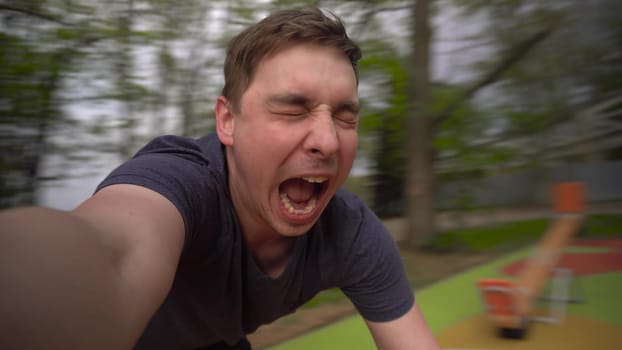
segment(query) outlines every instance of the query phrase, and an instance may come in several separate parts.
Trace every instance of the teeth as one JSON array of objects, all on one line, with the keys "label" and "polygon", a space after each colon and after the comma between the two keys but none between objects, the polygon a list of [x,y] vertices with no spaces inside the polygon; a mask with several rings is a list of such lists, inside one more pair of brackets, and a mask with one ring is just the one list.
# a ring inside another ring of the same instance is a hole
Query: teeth
[{"label": "teeth", "polygon": [[280,193],[280,197],[283,204],[290,214],[302,215],[310,213],[316,206],[317,202],[316,198],[312,198],[304,209],[298,209],[294,208],[291,202],[286,193]]},{"label": "teeth", "polygon": [[308,182],[313,183],[322,183],[326,181],[328,179],[325,177],[316,177],[311,176],[307,177],[303,177],[302,179]]},{"label": "teeth", "polygon": [[[317,204],[317,200],[315,197],[310,199],[305,208],[301,209],[297,209],[293,206],[291,201],[285,192],[281,192],[280,197],[283,204],[290,214],[304,215],[309,213],[316,208]],[[303,180],[313,184],[320,184],[328,180],[328,178],[323,176],[306,176],[302,178]]]}]

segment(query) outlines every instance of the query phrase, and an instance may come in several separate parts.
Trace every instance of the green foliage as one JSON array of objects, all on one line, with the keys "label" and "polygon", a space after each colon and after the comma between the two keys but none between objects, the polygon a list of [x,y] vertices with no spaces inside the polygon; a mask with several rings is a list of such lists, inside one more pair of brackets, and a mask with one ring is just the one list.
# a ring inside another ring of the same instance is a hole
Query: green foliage
[{"label": "green foliage", "polygon": [[[42,174],[39,165],[44,154],[55,154],[61,162],[78,164],[82,168],[86,167],[82,156],[75,155],[87,148],[92,151],[116,152],[128,157],[146,137],[140,133],[149,133],[151,122],[157,131],[162,131],[163,115],[182,99],[184,104],[184,117],[189,130],[203,112],[194,106],[205,102],[205,86],[211,81],[202,77],[206,72],[205,61],[196,52],[204,50],[205,34],[201,31],[204,27],[207,2],[189,0],[181,3],[170,0],[126,0],[109,3],[86,0],[55,1],[47,0],[25,2],[13,0],[0,7],[0,24],[4,29],[0,36],[0,143],[2,150],[0,157],[0,207],[33,204],[35,191],[39,180],[76,175],[71,167],[55,163],[52,173]],[[81,103],[80,110],[95,109],[107,104],[96,116],[64,115],[76,101]],[[182,39],[185,44],[196,43],[188,53],[174,47]],[[156,67],[144,67],[152,50]],[[179,56],[192,57],[182,64],[178,64]],[[162,83],[156,89],[154,81]]]},{"label": "green foliage", "polygon": [[371,187],[369,183],[369,180],[367,176],[356,176],[350,175],[346,180],[344,184],[344,188],[360,197],[367,203],[371,203],[371,200],[369,191]]},{"label": "green foliage", "polygon": [[547,115],[543,113],[537,113],[526,111],[513,111],[507,114],[511,121],[511,125],[508,131],[509,134],[516,134],[520,135],[526,133],[534,133],[539,131],[546,127],[546,121]]},{"label": "green foliage", "polygon": [[[37,163],[44,148],[71,152],[70,146],[51,145],[52,133],[97,136],[87,146],[92,149],[114,150],[128,156],[150,133],[173,132],[194,136],[210,130],[205,120],[212,96],[217,95],[219,80],[207,73],[214,65],[205,53],[209,49],[222,49],[223,38],[273,9],[314,4],[341,14],[350,32],[363,44],[364,56],[360,66],[363,85],[371,91],[364,97],[360,127],[362,152],[371,155],[375,168],[373,206],[380,211],[399,213],[404,177],[406,126],[409,110],[409,78],[412,74],[409,61],[399,53],[409,35],[409,28],[392,28],[393,33],[384,32],[378,14],[390,14],[393,8],[407,9],[411,2],[385,0],[369,1],[306,1],[286,0],[255,2],[242,0],[224,1],[123,0],[109,3],[90,0],[53,1],[49,0],[26,1],[10,0],[4,3],[14,10],[0,9],[1,25],[6,29],[0,36],[0,93],[0,136],[3,152],[0,162],[2,199],[18,193],[32,193],[40,175]],[[442,180],[461,174],[479,175],[492,166],[516,160],[521,152],[506,145],[478,142],[491,136],[487,132],[494,129],[499,140],[536,133],[571,117],[579,107],[622,87],[622,28],[619,24],[620,1],[602,0],[588,3],[572,0],[554,4],[533,0],[460,0],[436,2],[434,13],[448,7],[465,9],[462,20],[468,22],[470,14],[485,14],[489,26],[481,35],[464,38],[488,43],[491,53],[475,63],[473,67],[487,73],[519,41],[555,20],[561,23],[555,34],[504,75],[493,98],[486,103],[487,111],[468,100],[439,126],[432,145],[436,153]],[[119,111],[102,110],[93,120],[68,121],[64,114],[67,100],[88,99],[95,102],[114,102]],[[433,115],[455,101],[465,88],[461,86],[449,86],[436,82],[432,87],[429,111]],[[228,17],[216,26],[223,32],[210,32],[205,24],[214,21],[211,10],[216,8]],[[136,52],[152,50],[154,67],[147,67],[135,59]],[[173,108],[179,111],[175,123],[181,130],[166,130],[165,116]],[[25,195],[19,200],[24,203],[33,199]],[[75,91],[88,91],[90,96],[81,96]]]},{"label": "green foliage", "polygon": [[[377,78],[374,82],[380,107],[373,105],[367,105],[361,119],[361,133],[375,142],[373,150],[374,170],[372,178],[372,207],[379,216],[391,216],[401,214],[406,161],[405,145],[409,136],[406,132],[410,106],[408,77],[412,74],[406,61],[398,56],[392,48],[384,44],[372,43],[370,51],[360,63],[360,71]],[[452,111],[451,117],[441,124],[432,145],[439,153],[444,152],[466,159],[470,156],[468,142],[481,133],[483,117],[472,108],[468,102]],[[429,115],[436,115],[456,100],[462,92],[460,88],[434,83],[429,106]],[[473,154],[490,161],[494,160],[493,155],[480,151]]]},{"label": "green foliage", "polygon": [[[474,64],[475,69],[484,72],[490,71],[499,59],[510,52],[522,40],[537,31],[548,27],[553,23],[557,24],[549,37],[534,48],[528,55],[511,67],[495,87],[496,100],[487,101],[488,107],[497,112],[497,118],[505,120],[504,127],[497,132],[499,139],[531,136],[539,134],[575,117],[578,111],[597,102],[604,96],[622,89],[622,57],[621,53],[622,33],[619,14],[622,9],[622,3],[616,0],[602,0],[591,2],[572,0],[562,1],[555,4],[533,0],[462,0],[453,2],[462,8],[465,16],[483,14],[490,20],[486,22],[486,30],[476,38],[477,42],[487,43],[494,53]],[[513,157],[534,164],[539,164],[531,159],[525,159],[519,151]]]},{"label": "green foliage", "polygon": [[361,116],[361,133],[371,135],[376,144],[372,152],[375,167],[372,182],[373,189],[372,206],[379,215],[388,215],[395,211],[395,205],[399,206],[403,186],[405,167],[405,155],[403,151],[405,139],[404,131],[408,109],[407,92],[407,81],[408,73],[403,62],[394,54],[389,56],[386,52],[378,51],[366,56],[360,63],[360,71],[371,72],[379,72],[380,79],[376,83],[378,90],[386,92],[381,99],[381,108],[368,107],[364,110],[368,111]]},{"label": "green foliage", "polygon": [[[453,111],[452,116],[444,121],[441,125],[433,141],[434,148],[440,153],[445,152],[462,154],[468,149],[468,142],[481,134],[482,125],[485,120],[482,114],[477,113],[467,102]],[[457,99],[462,92],[461,87],[451,87],[438,84],[434,86],[433,97],[429,106],[431,115],[437,115]]]},{"label": "green foliage", "polygon": [[0,40],[0,91],[0,150],[0,208],[23,204],[28,204],[32,202],[37,179],[40,154],[44,147],[43,135],[46,129],[60,114],[54,93],[59,84],[59,73],[62,69],[65,52],[61,50],[53,51],[38,47],[20,37],[6,33],[0,33]]}]

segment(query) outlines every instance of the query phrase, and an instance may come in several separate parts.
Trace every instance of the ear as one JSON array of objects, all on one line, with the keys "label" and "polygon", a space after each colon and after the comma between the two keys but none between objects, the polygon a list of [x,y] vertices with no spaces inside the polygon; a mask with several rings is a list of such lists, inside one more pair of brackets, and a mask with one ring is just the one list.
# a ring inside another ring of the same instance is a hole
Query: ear
[{"label": "ear", "polygon": [[223,96],[219,96],[216,102],[215,108],[216,128],[217,133],[220,140],[224,145],[229,146],[233,145],[234,117],[231,104],[227,98]]}]

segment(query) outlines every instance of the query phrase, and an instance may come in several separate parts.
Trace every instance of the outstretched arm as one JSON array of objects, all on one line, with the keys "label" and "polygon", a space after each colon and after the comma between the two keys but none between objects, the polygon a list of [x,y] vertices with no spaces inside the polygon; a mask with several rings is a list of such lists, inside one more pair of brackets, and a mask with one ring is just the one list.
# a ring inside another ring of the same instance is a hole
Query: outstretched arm
[{"label": "outstretched arm", "polygon": [[127,349],[134,345],[147,323],[170,289],[184,240],[184,223],[175,206],[162,196],[148,189],[131,185],[113,185],[103,189],[72,212],[65,212],[42,208],[23,208],[10,210],[0,213],[0,326],[0,347],[10,349],[24,348]]},{"label": "outstretched arm", "polygon": [[437,350],[439,348],[421,312],[416,304],[413,304],[412,308],[403,316],[395,320],[387,322],[376,322],[366,321],[378,349],[385,350]]}]

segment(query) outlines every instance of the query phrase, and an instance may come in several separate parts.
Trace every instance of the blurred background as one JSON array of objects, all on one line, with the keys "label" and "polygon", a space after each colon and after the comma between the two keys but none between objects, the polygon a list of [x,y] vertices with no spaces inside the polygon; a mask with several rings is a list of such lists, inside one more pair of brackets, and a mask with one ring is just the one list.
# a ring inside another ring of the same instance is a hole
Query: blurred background
[{"label": "blurred background", "polygon": [[[147,0],[0,0],[0,208],[34,204],[69,210],[86,199],[107,173],[134,153],[148,140],[163,133],[198,137],[213,130],[213,104],[223,85],[222,70],[225,44],[230,37],[273,10],[312,4],[331,11],[343,18],[350,35],[362,46],[360,94],[362,104],[359,154],[346,186],[366,200],[407,248],[431,245],[442,251],[466,245],[467,236],[451,235],[446,230],[487,223],[506,214],[507,220],[547,217],[551,202],[550,187],[559,181],[580,181],[586,185],[589,207],[617,213],[612,221],[592,223],[605,231],[621,227],[622,171],[622,2],[617,0],[429,0],[391,1]],[[529,232],[536,240],[547,221],[540,220],[535,227],[517,229],[518,234]],[[440,276],[420,277],[419,285]]]},{"label": "blurred background", "polygon": [[382,218],[405,216],[413,221],[405,223],[405,240],[415,247],[438,233],[438,211],[525,206],[546,206],[550,200],[549,187],[556,181],[585,181],[590,203],[622,201],[622,73],[622,2],[614,0],[540,2],[535,0],[341,1],[227,1],[119,0],[102,2],[91,0],[1,0],[0,5],[0,207],[36,204],[69,210],[89,196],[98,182],[115,166],[132,155],[148,140],[160,134],[202,135],[213,130],[212,108],[222,86],[221,70],[226,42],[232,35],[276,9],[312,4],[332,11],[343,18],[351,35],[363,48],[360,91],[363,105],[360,127],[361,147],[348,187],[361,195]]}]

